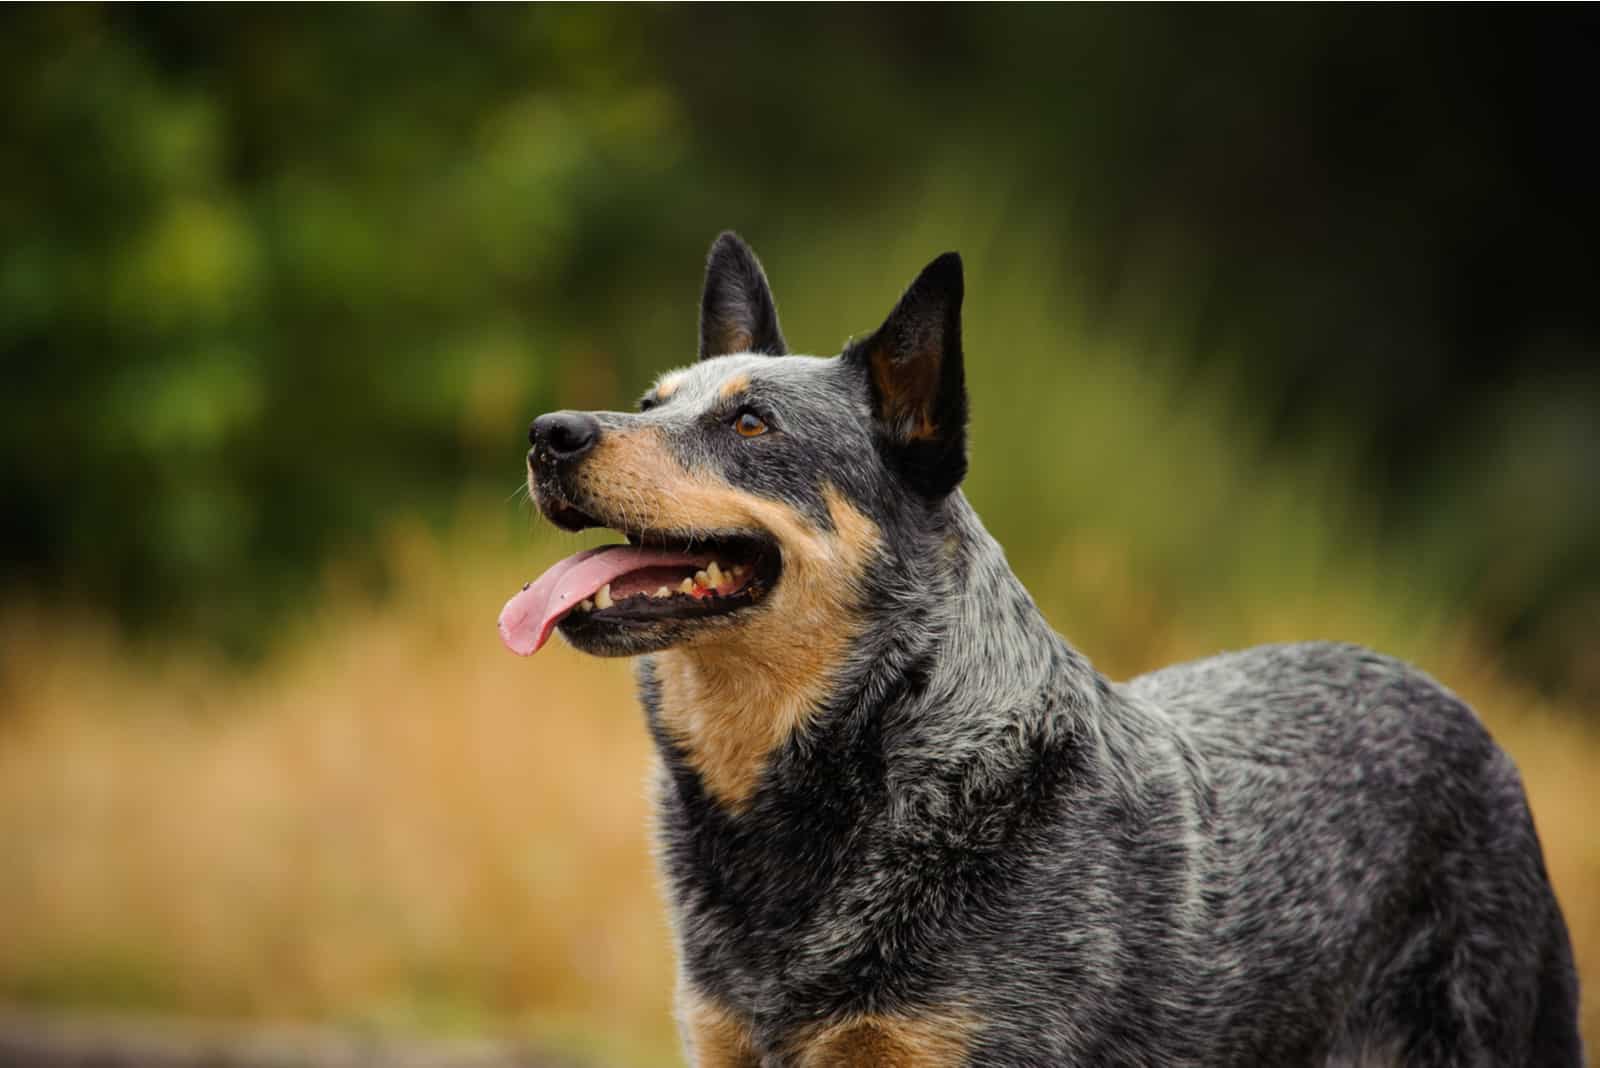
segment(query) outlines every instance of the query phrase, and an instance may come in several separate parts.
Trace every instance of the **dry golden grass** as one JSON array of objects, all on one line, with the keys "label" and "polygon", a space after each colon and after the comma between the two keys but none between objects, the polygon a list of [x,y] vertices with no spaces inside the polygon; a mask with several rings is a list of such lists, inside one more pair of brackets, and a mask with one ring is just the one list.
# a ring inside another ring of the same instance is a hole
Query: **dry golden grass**
[{"label": "dry golden grass", "polygon": [[499,646],[493,621],[521,566],[499,555],[499,572],[473,571],[425,540],[400,542],[408,584],[384,609],[333,608],[313,622],[286,661],[247,681],[183,660],[154,667],[132,663],[102,635],[38,616],[13,616],[3,637],[4,714],[0,740],[0,997],[50,1002],[124,1000],[167,1011],[453,1027],[488,1025],[573,1036],[620,1063],[662,1063],[674,1048],[669,1012],[670,952],[648,852],[644,778],[650,749],[633,704],[627,663],[584,660],[563,646],[522,662]]},{"label": "dry golden grass", "polygon": [[[154,663],[131,655],[91,623],[52,611],[10,611],[0,642],[0,1003],[113,1006],[241,1018],[308,1018],[377,1027],[502,1030],[566,1040],[618,1064],[673,1064],[670,950],[648,849],[647,740],[633,703],[629,665],[583,658],[558,643],[528,662],[504,652],[493,631],[499,604],[535,567],[476,524],[442,542],[414,530],[391,540],[405,585],[380,607],[333,594],[280,661],[245,678],[182,653]],[[1568,710],[1536,701],[1462,646],[1435,641],[1407,651],[1475,703],[1521,765],[1585,972],[1600,976],[1599,740]],[[1117,675],[1215,649],[1205,636],[1158,625],[1126,574],[1086,550],[1064,550],[1071,583],[1051,571],[1024,576],[1053,588],[1101,583],[1096,618],[1065,618],[1059,601],[1043,598],[1064,631]],[[1370,615],[1362,605],[1317,616],[1316,634],[1366,638]],[[1259,612],[1242,625],[1252,641],[1306,634],[1294,617]],[[1587,1031],[1600,1035],[1600,988],[1586,997]]]}]

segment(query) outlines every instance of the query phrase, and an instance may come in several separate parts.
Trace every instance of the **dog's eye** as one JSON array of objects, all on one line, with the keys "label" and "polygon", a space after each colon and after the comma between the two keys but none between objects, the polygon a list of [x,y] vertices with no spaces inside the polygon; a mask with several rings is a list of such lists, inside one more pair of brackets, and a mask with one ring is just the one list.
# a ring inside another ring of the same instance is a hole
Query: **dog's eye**
[{"label": "dog's eye", "polygon": [[739,414],[734,423],[734,427],[741,436],[747,437],[754,437],[763,434],[767,431],[767,424],[759,417],[752,412],[746,411]]}]

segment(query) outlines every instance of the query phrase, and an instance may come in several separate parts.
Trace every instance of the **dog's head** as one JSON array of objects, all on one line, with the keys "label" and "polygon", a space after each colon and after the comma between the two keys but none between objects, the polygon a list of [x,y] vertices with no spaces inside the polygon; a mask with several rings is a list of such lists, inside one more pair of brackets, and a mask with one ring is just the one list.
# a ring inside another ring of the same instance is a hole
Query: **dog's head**
[{"label": "dog's head", "polygon": [[879,329],[831,359],[788,355],[768,282],[753,252],[736,234],[724,233],[711,248],[702,298],[698,363],[663,375],[641,399],[638,413],[560,411],[539,417],[530,427],[529,485],[542,514],[565,530],[608,527],[625,536],[627,543],[580,553],[557,564],[509,601],[499,623],[506,645],[525,655],[538,650],[556,627],[578,649],[601,655],[631,655],[687,645],[745,640],[755,628],[764,642],[806,643],[820,632],[857,625],[869,573],[881,567],[914,576],[920,559],[938,552],[943,508],[966,472],[966,403],[960,337],[963,284],[960,256],[947,252],[923,270]]}]

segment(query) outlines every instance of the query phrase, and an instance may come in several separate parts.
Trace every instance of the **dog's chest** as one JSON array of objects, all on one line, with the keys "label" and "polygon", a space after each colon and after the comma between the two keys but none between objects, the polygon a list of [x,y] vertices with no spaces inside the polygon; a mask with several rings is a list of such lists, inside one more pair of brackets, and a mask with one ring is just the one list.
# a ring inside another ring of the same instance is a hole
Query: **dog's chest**
[{"label": "dog's chest", "polygon": [[[947,942],[953,937],[944,909],[929,906],[929,894],[963,883],[975,856],[952,861],[936,846],[911,839],[886,812],[878,791],[836,792],[832,798],[809,801],[799,793],[742,813],[685,803],[675,791],[666,790],[658,814],[662,863],[687,978],[746,1004],[770,1006],[784,1000],[789,1011],[811,1018],[862,1002],[919,995],[932,981],[929,962],[949,959]],[[970,908],[982,902],[968,897]]]},{"label": "dog's chest", "polygon": [[680,813],[662,813],[666,875],[686,964],[692,972],[714,974],[732,989],[773,997],[776,988],[825,991],[836,983],[860,989],[863,958],[884,958],[880,933],[917,923],[905,879],[890,867],[894,848],[888,836],[862,822],[848,830],[781,826],[756,819],[746,826],[696,824]]},{"label": "dog's chest", "polygon": [[[931,962],[949,960],[952,954],[938,945],[943,936],[917,914],[911,881],[880,874],[892,869],[893,843],[864,834],[835,856],[793,857],[764,852],[759,860],[730,851],[722,859],[747,868],[742,876],[722,881],[701,868],[668,871],[683,968],[679,1009],[699,1064],[827,1068],[962,1065],[979,1026],[977,1015],[950,997]],[[920,946],[922,953],[906,953],[907,945]]]}]

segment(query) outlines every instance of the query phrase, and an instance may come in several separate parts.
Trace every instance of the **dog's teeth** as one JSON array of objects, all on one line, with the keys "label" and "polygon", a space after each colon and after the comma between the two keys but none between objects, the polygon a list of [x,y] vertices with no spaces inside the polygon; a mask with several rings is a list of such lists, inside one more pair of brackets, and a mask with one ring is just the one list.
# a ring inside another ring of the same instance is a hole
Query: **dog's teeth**
[{"label": "dog's teeth", "polygon": [[733,567],[731,573],[736,580],[742,579],[747,571],[747,568],[741,564]]},{"label": "dog's teeth", "polygon": [[694,581],[687,577],[683,579],[678,588],[679,593],[690,594],[695,587]]},{"label": "dog's teeth", "polygon": [[723,575],[716,561],[712,560],[709,564],[705,571],[711,587],[719,587],[723,581]]},{"label": "dog's teeth", "polygon": [[606,583],[595,595],[594,602],[596,607],[603,610],[611,608],[614,604],[612,597],[610,584]]},{"label": "dog's teeth", "polygon": [[594,602],[589,599],[585,599],[577,606],[579,611],[587,613],[594,611]]},{"label": "dog's teeth", "polygon": [[652,596],[655,598],[667,598],[671,596],[671,590],[666,586],[660,586]]},{"label": "dog's teeth", "polygon": [[702,587],[707,587],[711,585],[708,572],[704,570],[696,572],[693,578],[695,585]]}]

